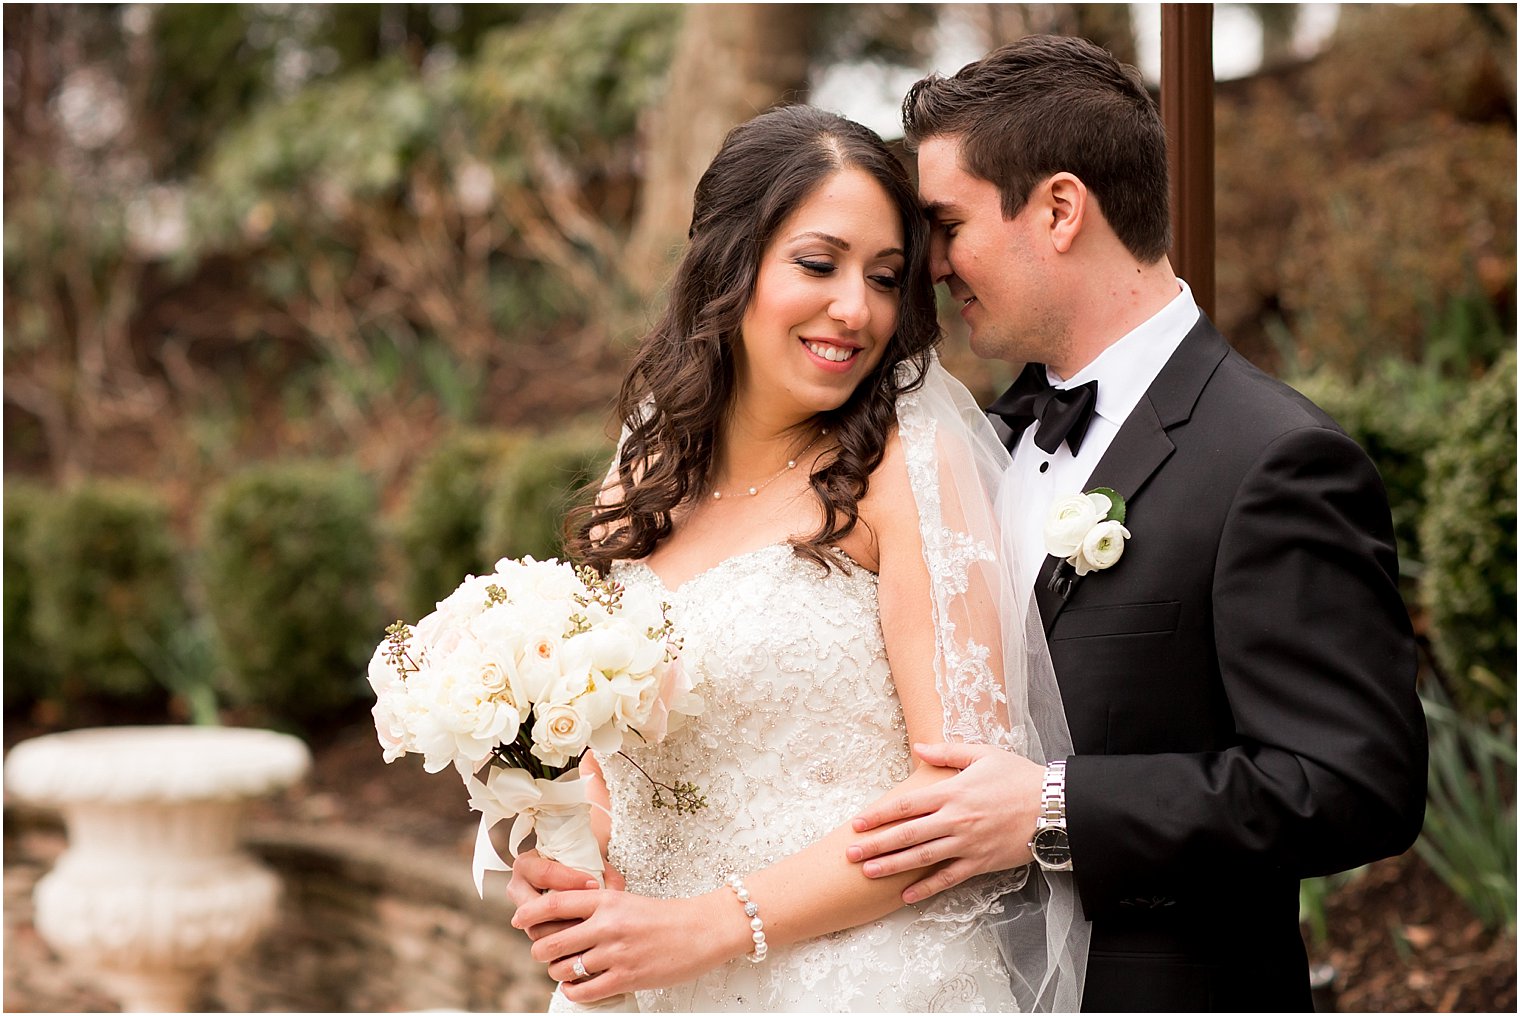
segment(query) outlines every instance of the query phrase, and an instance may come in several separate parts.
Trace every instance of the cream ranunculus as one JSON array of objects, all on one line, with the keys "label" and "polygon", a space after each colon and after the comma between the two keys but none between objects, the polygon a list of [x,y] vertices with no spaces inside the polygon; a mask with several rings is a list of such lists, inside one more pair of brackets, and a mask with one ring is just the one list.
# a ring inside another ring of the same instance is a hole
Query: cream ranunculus
[{"label": "cream ranunculus", "polygon": [[1062,496],[1052,506],[1044,527],[1044,537],[1047,552],[1053,556],[1070,559],[1079,549],[1088,532],[1106,516],[1112,507],[1112,501],[1104,494],[1079,494]]},{"label": "cream ranunculus", "polygon": [[1130,537],[1129,531],[1118,521],[1106,520],[1092,527],[1071,559],[1073,565],[1078,575],[1106,569],[1114,565],[1123,555],[1126,540]]}]

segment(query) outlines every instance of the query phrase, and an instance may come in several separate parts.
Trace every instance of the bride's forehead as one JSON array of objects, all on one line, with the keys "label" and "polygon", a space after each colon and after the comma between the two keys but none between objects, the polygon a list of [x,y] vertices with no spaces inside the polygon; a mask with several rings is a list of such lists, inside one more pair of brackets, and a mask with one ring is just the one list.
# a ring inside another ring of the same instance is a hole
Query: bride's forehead
[{"label": "bride's forehead", "polygon": [[780,239],[811,233],[846,240],[850,246],[859,243],[867,247],[881,240],[900,244],[902,231],[898,210],[883,185],[861,169],[847,168],[826,178],[799,202],[776,233]]}]

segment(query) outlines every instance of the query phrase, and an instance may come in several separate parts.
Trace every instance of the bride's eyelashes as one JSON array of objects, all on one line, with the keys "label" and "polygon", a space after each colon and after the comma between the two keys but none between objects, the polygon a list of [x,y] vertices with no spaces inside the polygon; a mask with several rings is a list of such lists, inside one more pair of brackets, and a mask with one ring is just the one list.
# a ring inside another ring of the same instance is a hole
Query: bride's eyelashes
[{"label": "bride's eyelashes", "polygon": [[[825,277],[837,270],[838,266],[830,262],[814,260],[806,258],[798,258],[793,261],[805,271],[819,277]],[[895,274],[879,273],[867,276],[869,280],[883,290],[897,290],[901,283]]]}]

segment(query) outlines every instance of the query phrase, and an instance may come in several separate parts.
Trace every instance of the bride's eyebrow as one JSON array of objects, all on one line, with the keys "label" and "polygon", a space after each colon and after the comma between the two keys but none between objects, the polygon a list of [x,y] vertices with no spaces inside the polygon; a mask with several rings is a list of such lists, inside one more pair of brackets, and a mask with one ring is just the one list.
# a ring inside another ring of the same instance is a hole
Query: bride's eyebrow
[{"label": "bride's eyebrow", "polygon": [[[806,231],[791,238],[791,242],[807,239],[818,239],[842,251],[847,252],[851,250],[851,244],[847,241],[838,237],[819,231]],[[905,256],[905,252],[900,247],[888,247],[878,252],[874,257],[881,258],[893,255]]]}]

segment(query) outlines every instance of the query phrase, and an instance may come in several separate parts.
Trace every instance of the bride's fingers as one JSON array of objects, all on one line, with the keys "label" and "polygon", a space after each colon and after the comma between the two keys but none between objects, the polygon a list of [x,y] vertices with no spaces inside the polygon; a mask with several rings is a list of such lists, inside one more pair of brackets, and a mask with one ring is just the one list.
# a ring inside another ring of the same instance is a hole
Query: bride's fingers
[{"label": "bride's fingers", "polygon": [[551,964],[561,960],[572,961],[575,956],[593,948],[597,943],[597,937],[594,931],[588,931],[582,923],[578,923],[558,933],[543,938],[533,943],[530,949],[530,953],[535,961]]},{"label": "bride's fingers", "polygon": [[515,912],[511,920],[512,926],[523,929],[548,921],[564,921],[582,919],[594,913],[603,892],[599,890],[582,890],[549,893],[524,903]]},{"label": "bride's fingers", "polygon": [[[549,976],[567,987],[574,983],[585,985],[595,978],[606,973],[604,961],[594,954],[592,949],[566,956],[548,965],[546,969]],[[575,965],[577,958],[581,961],[582,967],[586,972],[585,978],[576,970]]]},{"label": "bride's fingers", "polygon": [[526,933],[531,940],[536,942],[544,938],[575,926],[579,921],[559,921],[557,922],[546,922],[530,926],[526,929]]},{"label": "bride's fingers", "polygon": [[606,972],[598,973],[589,961],[585,964],[592,976],[585,980],[580,981],[562,982],[561,992],[567,1000],[582,1005],[599,1001],[620,993],[623,989],[618,984],[613,974]]}]

